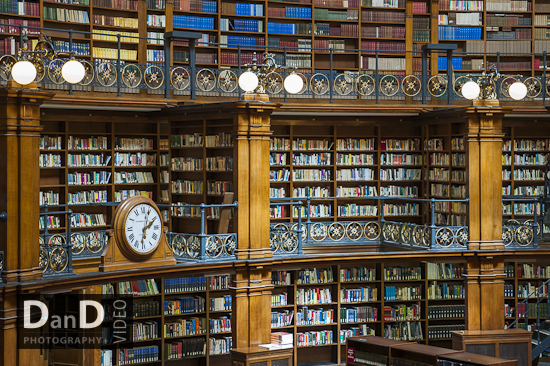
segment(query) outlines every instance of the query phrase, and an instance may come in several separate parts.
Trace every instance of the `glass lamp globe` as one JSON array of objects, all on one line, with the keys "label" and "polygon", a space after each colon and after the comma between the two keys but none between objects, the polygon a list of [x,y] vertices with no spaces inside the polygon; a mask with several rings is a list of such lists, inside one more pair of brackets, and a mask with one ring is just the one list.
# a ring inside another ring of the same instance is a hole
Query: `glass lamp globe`
[{"label": "glass lamp globe", "polygon": [[299,93],[302,89],[304,84],[303,79],[298,75],[294,73],[292,73],[285,78],[284,83],[284,87],[287,92],[293,94]]},{"label": "glass lamp globe", "polygon": [[480,93],[480,88],[478,84],[476,82],[472,81],[467,81],[462,87],[461,92],[465,99],[472,100],[478,97]]},{"label": "glass lamp globe", "polygon": [[61,72],[63,77],[68,83],[73,84],[79,83],[83,79],[85,75],[85,69],[83,65],[79,62],[75,60],[68,60],[63,66]]},{"label": "glass lamp globe", "polygon": [[521,82],[515,82],[510,86],[509,90],[509,94],[512,99],[516,100],[520,100],[524,98],[526,96],[527,92],[527,87]]},{"label": "glass lamp globe", "polygon": [[33,82],[37,75],[37,71],[35,67],[31,62],[27,61],[20,61],[15,63],[12,69],[12,77],[14,81],[21,85],[27,85]]},{"label": "glass lamp globe", "polygon": [[240,88],[246,92],[251,92],[255,90],[258,85],[259,81],[257,76],[253,72],[247,71],[240,75],[239,80],[238,80]]}]

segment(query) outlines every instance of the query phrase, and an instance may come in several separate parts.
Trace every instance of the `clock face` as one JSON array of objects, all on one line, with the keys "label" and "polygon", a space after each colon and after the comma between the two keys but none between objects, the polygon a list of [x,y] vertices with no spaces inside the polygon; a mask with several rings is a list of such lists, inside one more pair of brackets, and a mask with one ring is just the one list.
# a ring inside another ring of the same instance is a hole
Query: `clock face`
[{"label": "clock face", "polygon": [[126,239],[129,245],[135,252],[143,254],[149,253],[156,248],[159,243],[162,232],[162,223],[156,210],[151,205],[143,203],[137,205],[129,212],[125,222],[124,230]]}]

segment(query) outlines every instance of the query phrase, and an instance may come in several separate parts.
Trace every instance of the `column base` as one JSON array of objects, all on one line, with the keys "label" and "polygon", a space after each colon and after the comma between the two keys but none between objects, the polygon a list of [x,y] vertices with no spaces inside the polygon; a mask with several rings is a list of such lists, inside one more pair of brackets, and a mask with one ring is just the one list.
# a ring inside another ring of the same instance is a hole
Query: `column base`
[{"label": "column base", "polygon": [[1,279],[3,283],[8,284],[18,282],[25,282],[30,281],[41,280],[43,276],[41,269],[38,267],[34,267],[36,268],[13,270],[5,270],[2,272]]},{"label": "column base", "polygon": [[476,100],[473,100],[473,106],[491,106],[489,107],[499,106],[499,101],[496,99],[480,99]]},{"label": "column base", "polygon": [[261,93],[246,93],[242,95],[242,100],[265,101],[269,101],[269,97],[267,94]]},{"label": "column base", "polygon": [[480,240],[478,241],[469,241],[468,246],[468,250],[504,250],[505,246],[502,240]]}]

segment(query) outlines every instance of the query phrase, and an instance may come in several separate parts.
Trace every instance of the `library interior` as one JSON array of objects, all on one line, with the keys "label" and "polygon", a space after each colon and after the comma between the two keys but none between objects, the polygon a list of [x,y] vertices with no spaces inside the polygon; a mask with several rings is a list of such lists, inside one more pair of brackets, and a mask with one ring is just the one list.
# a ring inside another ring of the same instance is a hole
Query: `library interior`
[{"label": "library interior", "polygon": [[550,361],[550,156],[550,59],[550,0],[0,0],[0,366],[111,366],[134,365],[179,366],[384,366],[535,366]]}]

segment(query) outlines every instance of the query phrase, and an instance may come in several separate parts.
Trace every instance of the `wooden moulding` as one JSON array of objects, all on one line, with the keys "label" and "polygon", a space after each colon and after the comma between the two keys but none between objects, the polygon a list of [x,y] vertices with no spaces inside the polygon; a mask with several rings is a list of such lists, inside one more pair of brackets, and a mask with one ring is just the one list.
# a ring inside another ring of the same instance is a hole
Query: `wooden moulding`
[{"label": "wooden moulding", "polygon": [[285,364],[284,360],[287,360],[286,365],[292,365],[293,353],[293,348],[288,349],[270,350],[266,348],[258,347],[251,347],[249,348],[239,348],[231,349],[231,366],[249,366],[254,364],[268,366],[275,365],[274,361],[280,361],[275,364],[280,365]]}]

